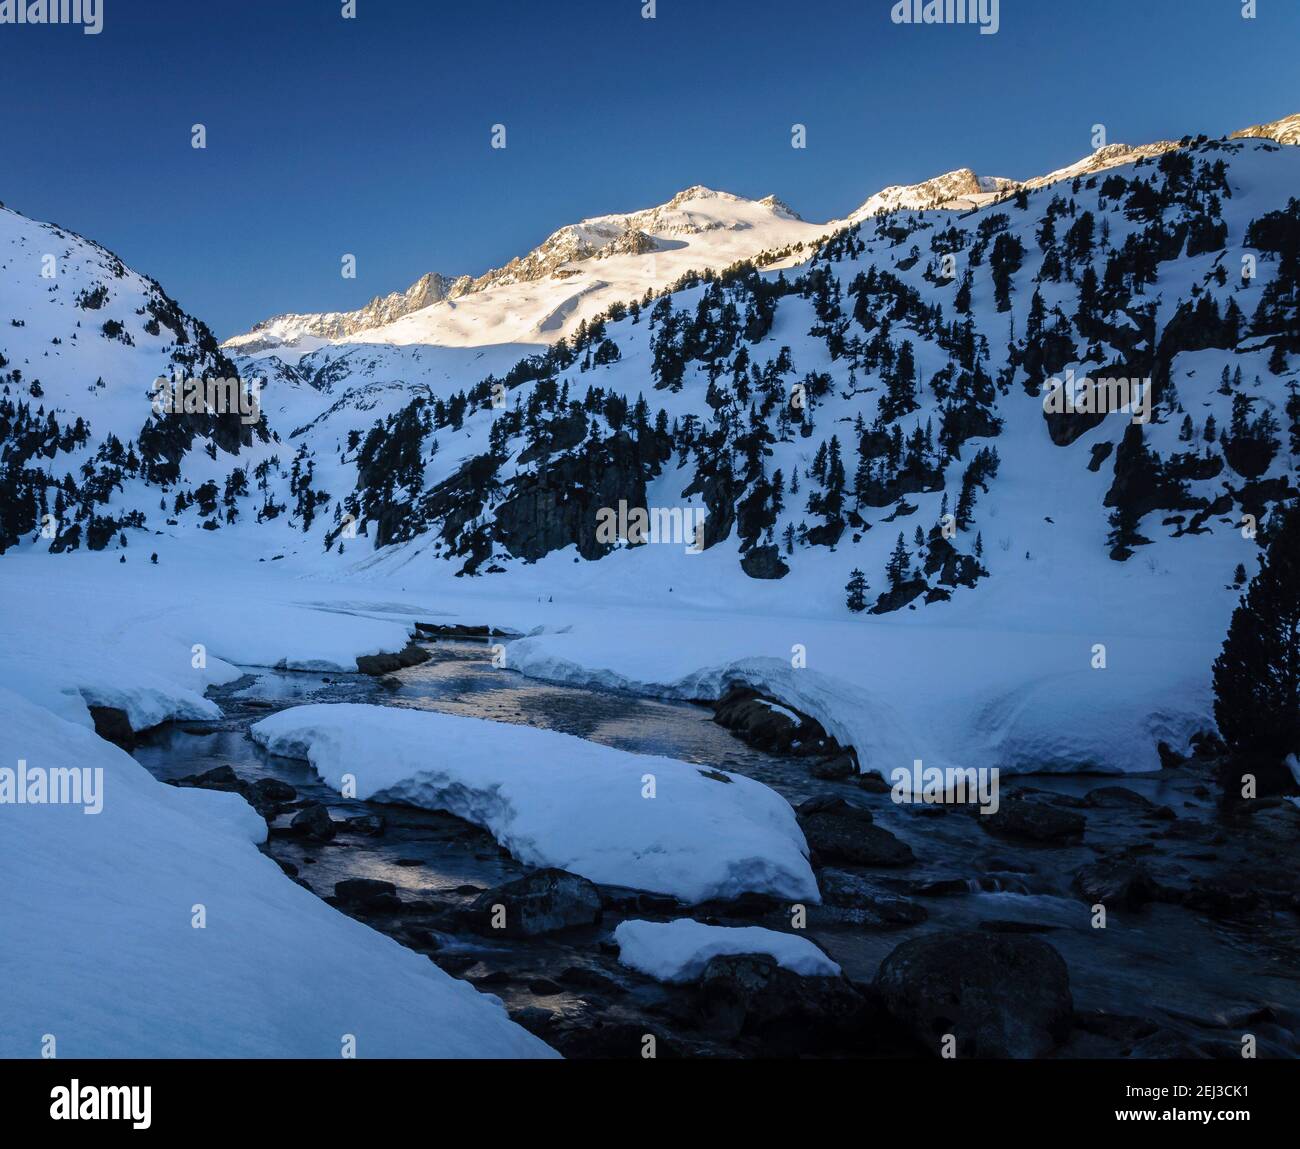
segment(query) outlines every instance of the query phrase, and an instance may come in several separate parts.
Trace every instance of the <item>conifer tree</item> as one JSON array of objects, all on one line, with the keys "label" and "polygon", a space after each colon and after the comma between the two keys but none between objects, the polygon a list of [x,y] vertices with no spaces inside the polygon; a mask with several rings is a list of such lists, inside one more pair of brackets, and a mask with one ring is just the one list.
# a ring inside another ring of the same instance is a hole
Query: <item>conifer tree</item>
[{"label": "conifer tree", "polygon": [[886,575],[890,583],[891,588],[895,588],[908,577],[910,565],[910,556],[905,543],[904,534],[900,531],[894,548],[886,564]]},{"label": "conifer tree", "polygon": [[1291,505],[1270,521],[1269,541],[1258,570],[1233,614],[1222,651],[1214,663],[1215,715],[1219,730],[1235,759],[1244,764],[1277,765],[1287,754],[1300,754],[1300,506]]},{"label": "conifer tree", "polygon": [[855,613],[859,613],[866,609],[866,593],[869,588],[864,573],[855,567],[852,571],[846,587],[846,604],[849,610]]}]

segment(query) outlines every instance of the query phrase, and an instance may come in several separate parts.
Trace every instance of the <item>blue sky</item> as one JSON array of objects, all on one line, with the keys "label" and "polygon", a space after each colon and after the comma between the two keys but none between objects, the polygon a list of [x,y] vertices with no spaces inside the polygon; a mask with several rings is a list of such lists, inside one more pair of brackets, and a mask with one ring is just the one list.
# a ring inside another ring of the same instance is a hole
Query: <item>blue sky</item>
[{"label": "blue sky", "polygon": [[[1240,0],[1000,0],[1000,32],[986,37],[970,26],[895,26],[887,0],[658,0],[655,20],[641,18],[642,0],[357,0],[357,19],[341,19],[341,0],[104,0],[104,29],[95,37],[67,27],[0,27],[0,201],[35,218],[54,220],[110,247],[226,337],[276,312],[346,309],[407,285],[426,271],[477,274],[529,249],[556,227],[586,216],[649,206],[696,182],[755,197],[774,192],[810,220],[843,215],[880,187],[970,165],[983,174],[1028,176],[1072,161],[1089,151],[1092,124],[1104,123],[1112,143],[1221,132],[1299,111],[1300,3],[1260,0],[1255,20],[1242,19]],[[493,123],[507,125],[507,148],[488,146]],[[338,275],[345,251],[357,256],[356,280]],[[807,149],[789,146],[795,122],[807,125]],[[190,128],[206,125],[207,150],[190,147]]]}]

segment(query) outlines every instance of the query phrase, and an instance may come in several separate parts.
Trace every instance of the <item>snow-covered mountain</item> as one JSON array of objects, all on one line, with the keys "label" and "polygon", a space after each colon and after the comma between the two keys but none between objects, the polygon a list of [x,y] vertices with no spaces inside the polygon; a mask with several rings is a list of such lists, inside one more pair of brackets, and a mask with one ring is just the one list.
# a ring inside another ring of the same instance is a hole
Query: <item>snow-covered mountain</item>
[{"label": "snow-covered mountain", "polygon": [[477,277],[426,275],[404,292],[377,299],[357,312],[276,316],[225,342],[229,352],[250,355],[272,351],[282,358],[312,350],[329,341],[389,343],[470,346],[504,342],[551,341],[613,301],[640,297],[647,291],[659,291],[687,270],[718,270],[740,260],[765,257],[769,265],[807,251],[826,230],[805,222],[773,196],[757,201],[696,185],[680,192],[667,202],[647,210],[591,218],[560,228],[533,250]]},{"label": "snow-covered mountain", "polygon": [[[1187,142],[1166,140],[1142,145],[1108,144],[1066,167],[1023,180],[981,175],[963,167],[914,184],[883,187],[843,218],[810,225],[774,196],[756,201],[698,186],[685,189],[665,203],[646,210],[591,218],[558,229],[534,250],[478,277],[427,273],[405,290],[376,298],[357,311],[279,315],[263,321],[223,344],[228,353],[249,356],[272,354],[285,361],[333,343],[420,343],[436,346],[481,346],[485,343],[552,342],[608,303],[662,290],[685,271],[719,270],[741,259],[757,260],[761,266],[785,267],[803,257],[818,239],[877,215],[897,210],[973,210],[1024,189],[1034,189],[1161,155]],[[1300,114],[1233,132],[1233,137],[1266,138],[1293,145],[1300,137]],[[464,316],[449,304],[478,293],[490,293]],[[553,290],[500,292],[493,289],[545,283]],[[420,312],[427,313],[405,325],[397,321]]]},{"label": "snow-covered mountain", "polygon": [[855,223],[891,211],[914,209],[968,210],[990,202],[1001,194],[1018,186],[1015,181],[999,177],[981,177],[969,168],[961,168],[913,185],[889,186],[874,194],[848,216],[848,221]]}]

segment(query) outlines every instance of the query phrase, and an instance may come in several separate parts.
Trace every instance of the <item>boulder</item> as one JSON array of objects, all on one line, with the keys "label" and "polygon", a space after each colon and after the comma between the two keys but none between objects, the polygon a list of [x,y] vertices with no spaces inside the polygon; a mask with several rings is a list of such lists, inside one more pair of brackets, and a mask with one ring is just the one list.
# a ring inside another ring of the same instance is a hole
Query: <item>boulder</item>
[{"label": "boulder", "polygon": [[905,866],[915,861],[910,847],[890,832],[875,825],[869,811],[852,805],[841,799],[802,804],[796,814],[809,846],[821,860],[833,860],[853,865],[876,866]]},{"label": "boulder", "polygon": [[372,676],[379,676],[422,663],[430,659],[431,655],[428,651],[414,643],[409,643],[401,652],[358,656],[356,660],[358,672]]},{"label": "boulder", "polygon": [[904,942],[885,958],[873,984],[887,1011],[937,1056],[944,1035],[954,1035],[958,1057],[999,1058],[1034,1058],[1046,1056],[1068,1037],[1072,1025],[1073,1007],[1066,964],[1054,947],[1037,937],[975,931],[954,931],[931,934]]},{"label": "boulder", "polygon": [[366,814],[347,818],[345,823],[349,830],[368,836],[380,836],[385,832],[387,824],[383,814]]},{"label": "boulder", "polygon": [[290,827],[293,832],[317,841],[329,841],[335,836],[336,828],[327,808],[320,802],[308,802],[291,820]]},{"label": "boulder", "polygon": [[842,870],[823,869],[818,876],[823,899],[822,909],[834,911],[832,916],[850,924],[878,926],[912,924],[926,920],[928,912],[925,908],[908,898],[885,889],[865,878]]},{"label": "boulder", "polygon": [[[587,879],[560,869],[546,868],[480,894],[463,913],[472,929],[486,935],[509,937],[528,937],[573,927],[593,925],[600,920],[602,911],[601,896],[596,886]],[[496,906],[504,907],[504,922],[498,927],[493,923],[500,918]]]},{"label": "boulder", "polygon": [[1058,845],[1074,843],[1082,839],[1086,826],[1085,817],[1041,798],[1003,798],[997,813],[979,815],[980,825],[992,833],[1045,844]]},{"label": "boulder", "polygon": [[769,955],[724,955],[712,958],[704,970],[697,988],[699,1008],[707,1027],[728,1037],[749,1036],[762,1037],[765,1051],[775,1055],[797,1053],[836,1033],[849,1033],[861,1025],[868,1006],[866,998],[843,977],[804,977],[782,968]]},{"label": "boulder", "polygon": [[741,558],[741,567],[749,577],[762,580],[777,580],[789,573],[789,567],[782,559],[778,548],[774,545],[751,547]]},{"label": "boulder", "polygon": [[1084,866],[1076,872],[1071,887],[1089,904],[1100,904],[1110,907],[1137,908],[1158,898],[1159,886],[1147,868],[1141,862],[1128,858],[1119,857],[1102,859]]},{"label": "boulder", "polygon": [[401,902],[396,893],[396,888],[393,883],[379,879],[357,878],[337,882],[334,888],[336,898],[343,903],[367,909],[378,910],[395,910],[401,908]]}]

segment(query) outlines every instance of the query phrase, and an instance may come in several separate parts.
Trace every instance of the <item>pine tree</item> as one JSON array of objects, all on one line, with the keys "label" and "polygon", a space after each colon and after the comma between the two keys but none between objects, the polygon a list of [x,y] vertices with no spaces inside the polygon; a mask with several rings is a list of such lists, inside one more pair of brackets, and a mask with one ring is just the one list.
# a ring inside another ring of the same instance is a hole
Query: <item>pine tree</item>
[{"label": "pine tree", "polygon": [[1285,374],[1287,370],[1287,357],[1282,345],[1279,343],[1274,345],[1268,363],[1268,368],[1271,373],[1279,376]]},{"label": "pine tree", "polygon": [[849,610],[855,613],[859,613],[866,609],[866,593],[869,588],[864,574],[860,569],[854,568],[846,585],[846,604]]},{"label": "pine tree", "polygon": [[1300,754],[1300,506],[1292,505],[1281,512],[1275,525],[1270,521],[1269,541],[1257,572],[1232,616],[1224,646],[1214,664],[1215,716],[1220,732],[1237,762],[1276,766],[1286,754]]},{"label": "pine tree", "polygon": [[891,588],[895,588],[908,577],[910,566],[910,556],[905,543],[904,534],[900,531],[894,548],[886,564],[886,575],[890,583]]}]

